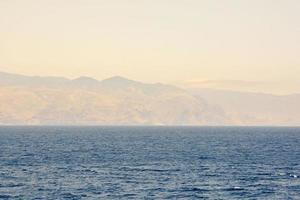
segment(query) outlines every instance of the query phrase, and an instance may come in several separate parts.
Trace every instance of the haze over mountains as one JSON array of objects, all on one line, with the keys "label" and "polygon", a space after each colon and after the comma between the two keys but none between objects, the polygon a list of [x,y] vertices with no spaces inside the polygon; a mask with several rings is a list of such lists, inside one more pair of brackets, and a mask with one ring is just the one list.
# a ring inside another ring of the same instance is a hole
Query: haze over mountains
[{"label": "haze over mountains", "polygon": [[186,88],[206,88],[222,90],[239,91],[254,93],[265,93],[281,95],[286,95],[296,93],[300,93],[300,80],[295,80],[267,81],[254,81],[232,80],[199,80],[192,80],[180,81],[174,82],[175,85]]},{"label": "haze over mountains", "polygon": [[114,77],[100,81],[89,77],[80,77],[74,80],[58,77],[34,77],[5,73],[0,73],[0,124],[53,125],[291,125],[300,125],[300,94],[288,95],[277,95],[209,89],[202,88],[184,89],[170,85],[160,84],[148,84],[131,80],[121,77]]}]

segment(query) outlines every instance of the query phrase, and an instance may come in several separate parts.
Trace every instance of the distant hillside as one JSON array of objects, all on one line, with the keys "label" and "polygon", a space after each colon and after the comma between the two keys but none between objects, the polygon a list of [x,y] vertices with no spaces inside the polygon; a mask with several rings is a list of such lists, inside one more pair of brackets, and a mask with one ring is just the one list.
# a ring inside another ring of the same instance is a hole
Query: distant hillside
[{"label": "distant hillside", "polygon": [[255,93],[242,92],[219,90],[207,89],[203,89],[199,88],[197,89],[190,89],[189,93],[200,99],[204,99],[212,104],[220,106],[226,114],[227,117],[230,118],[231,124],[238,125],[300,125],[300,94],[286,95],[278,95]]},{"label": "distant hillside", "polygon": [[98,81],[88,77],[81,77],[74,80],[70,80],[62,78],[43,77],[29,77],[2,73],[0,76],[0,122],[3,124],[47,124],[112,125],[189,125],[220,124],[226,123],[226,118],[220,109],[210,105],[200,98],[196,98],[185,91],[176,87],[162,84],[147,84],[130,80],[120,77],[114,77],[102,81]]},{"label": "distant hillside", "polygon": [[162,84],[148,84],[119,77],[114,77],[100,81],[89,77],[80,77],[74,80],[58,77],[33,77],[4,73],[0,73],[0,124],[57,125],[300,125],[300,95],[278,96],[265,94],[247,93],[202,89],[184,90],[174,86]]}]

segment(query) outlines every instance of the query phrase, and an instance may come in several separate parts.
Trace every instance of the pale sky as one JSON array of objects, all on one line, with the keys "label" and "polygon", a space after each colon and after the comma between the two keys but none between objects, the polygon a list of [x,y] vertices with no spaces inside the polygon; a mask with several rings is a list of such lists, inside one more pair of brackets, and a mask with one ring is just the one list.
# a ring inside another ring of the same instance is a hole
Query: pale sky
[{"label": "pale sky", "polygon": [[136,80],[152,82],[169,82],[181,80],[227,80],[296,82],[300,81],[300,0],[295,0],[0,0],[0,71],[30,75],[75,77],[84,75],[101,79],[116,75],[124,76]]}]

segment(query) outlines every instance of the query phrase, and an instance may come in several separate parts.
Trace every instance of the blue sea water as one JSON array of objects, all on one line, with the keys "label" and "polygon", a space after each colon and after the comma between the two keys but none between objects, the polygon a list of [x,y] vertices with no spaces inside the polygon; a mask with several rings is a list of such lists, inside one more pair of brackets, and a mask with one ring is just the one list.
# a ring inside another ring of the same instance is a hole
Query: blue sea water
[{"label": "blue sea water", "polygon": [[273,199],[300,199],[300,128],[242,127],[76,127],[0,127],[0,199]]}]

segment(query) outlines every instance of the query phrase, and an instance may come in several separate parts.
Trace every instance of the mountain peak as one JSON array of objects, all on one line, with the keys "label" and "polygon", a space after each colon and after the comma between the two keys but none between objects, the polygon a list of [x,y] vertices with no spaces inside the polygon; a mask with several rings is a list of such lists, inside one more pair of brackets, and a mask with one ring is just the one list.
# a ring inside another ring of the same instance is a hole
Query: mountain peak
[{"label": "mountain peak", "polygon": [[103,80],[102,82],[135,82],[135,81],[127,79],[127,78],[120,76],[114,76]]},{"label": "mountain peak", "polygon": [[105,78],[102,82],[101,81],[102,85],[110,87],[127,87],[129,86],[143,84],[136,81],[132,80],[119,76],[113,76],[113,77],[106,79]]},{"label": "mountain peak", "polygon": [[75,79],[73,79],[73,81],[78,82],[85,82],[94,83],[98,83],[99,81],[93,78],[86,76],[81,76]]},{"label": "mountain peak", "polygon": [[93,78],[85,76],[81,76],[77,78],[72,80],[73,83],[78,86],[95,86],[99,84],[100,82],[97,80]]}]

